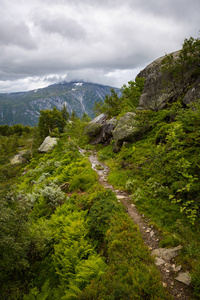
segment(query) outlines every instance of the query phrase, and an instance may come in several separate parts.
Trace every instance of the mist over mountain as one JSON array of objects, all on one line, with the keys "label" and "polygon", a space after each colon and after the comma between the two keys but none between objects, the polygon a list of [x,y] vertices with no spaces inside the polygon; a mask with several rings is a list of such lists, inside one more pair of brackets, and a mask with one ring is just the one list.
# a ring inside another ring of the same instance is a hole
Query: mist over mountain
[{"label": "mist over mountain", "polygon": [[10,125],[19,124],[33,126],[38,123],[38,119],[40,114],[40,110],[52,109],[54,107],[60,110],[65,104],[70,114],[74,110],[79,118],[85,113],[92,117],[94,116],[92,109],[95,103],[103,100],[108,93],[109,95],[112,88],[120,95],[121,95],[120,89],[108,86],[81,81],[73,81],[71,82],[63,82],[51,85],[47,87],[26,92],[8,93],[4,93],[0,94],[0,125],[6,124]]}]

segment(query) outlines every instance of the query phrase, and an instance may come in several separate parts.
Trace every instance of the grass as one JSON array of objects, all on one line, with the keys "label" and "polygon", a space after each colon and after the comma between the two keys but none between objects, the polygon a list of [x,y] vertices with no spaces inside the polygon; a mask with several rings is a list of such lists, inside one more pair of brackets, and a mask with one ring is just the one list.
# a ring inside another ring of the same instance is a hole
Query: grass
[{"label": "grass", "polygon": [[[130,143],[122,147],[119,153],[112,153],[112,145],[99,150],[98,155],[99,159],[110,167],[109,182],[117,189],[125,190],[132,194],[132,200],[140,212],[146,216],[150,221],[150,223],[154,223],[161,233],[162,237],[160,243],[160,247],[173,247],[182,244],[183,249],[178,259],[184,270],[190,270],[193,277],[192,282],[195,295],[199,295],[200,290],[198,276],[199,272],[200,256],[200,227],[199,218],[195,218],[194,222],[185,211],[181,212],[181,207],[187,199],[198,199],[198,192],[194,191],[199,187],[199,171],[197,166],[199,163],[199,157],[198,152],[191,140],[190,141],[190,134],[186,135],[181,131],[178,133],[180,136],[161,144],[155,142],[155,137],[157,132],[155,127],[153,130],[145,135],[142,140],[134,143]],[[175,198],[180,195],[181,200],[175,201],[170,200],[170,195],[174,195]],[[188,202],[188,213],[192,212],[193,206],[193,202]],[[174,125],[170,127],[170,132],[180,129]],[[192,133],[191,138],[195,138]],[[185,189],[186,185],[188,190]]]}]

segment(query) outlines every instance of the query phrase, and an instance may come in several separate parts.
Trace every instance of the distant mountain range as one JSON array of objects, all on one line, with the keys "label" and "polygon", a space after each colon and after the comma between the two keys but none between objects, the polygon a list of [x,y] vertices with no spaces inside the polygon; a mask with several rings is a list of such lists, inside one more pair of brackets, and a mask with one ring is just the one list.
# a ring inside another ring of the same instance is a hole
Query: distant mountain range
[{"label": "distant mountain range", "polygon": [[[94,116],[92,109],[95,103],[105,98],[105,95],[109,94],[112,87],[103,85],[85,82],[72,82],[63,82],[51,85],[45,88],[43,88],[26,92],[8,93],[0,93],[0,125],[7,124],[9,125],[20,124],[33,126],[37,124],[40,113],[40,110],[52,109],[54,107],[60,110],[65,103],[67,109],[70,113],[74,110],[79,118],[85,113],[92,117]],[[120,96],[121,90],[117,88],[113,88]]]}]

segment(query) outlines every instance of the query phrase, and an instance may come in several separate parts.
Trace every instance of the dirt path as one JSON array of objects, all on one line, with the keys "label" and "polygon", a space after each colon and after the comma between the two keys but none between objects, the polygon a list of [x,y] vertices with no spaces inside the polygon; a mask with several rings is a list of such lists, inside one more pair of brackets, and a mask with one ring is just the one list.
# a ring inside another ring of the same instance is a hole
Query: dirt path
[{"label": "dirt path", "polygon": [[149,221],[144,215],[140,215],[134,204],[131,203],[131,199],[129,194],[123,191],[115,190],[113,186],[108,183],[107,178],[109,172],[109,168],[104,164],[98,161],[96,153],[92,153],[89,157],[92,167],[97,173],[99,177],[99,181],[105,188],[110,189],[115,193],[118,200],[120,202],[126,207],[128,214],[134,222],[138,225],[145,244],[149,247],[149,249],[154,256],[156,253],[156,260],[155,262],[160,272],[162,280],[162,284],[173,298],[173,299],[190,300],[196,299],[192,295],[192,290],[189,285],[181,282],[177,280],[182,278],[180,277],[184,277],[183,281],[191,280],[190,279],[187,273],[181,271],[182,266],[176,266],[174,258],[177,256],[181,246],[175,248],[167,249],[160,249],[159,247],[160,233],[151,226],[148,225]]}]

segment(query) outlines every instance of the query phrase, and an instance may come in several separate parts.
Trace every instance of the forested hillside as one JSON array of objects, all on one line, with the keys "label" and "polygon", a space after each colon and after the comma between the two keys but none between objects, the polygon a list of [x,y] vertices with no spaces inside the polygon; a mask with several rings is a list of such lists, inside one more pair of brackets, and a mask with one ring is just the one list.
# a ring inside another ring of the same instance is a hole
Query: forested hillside
[{"label": "forested hillside", "polygon": [[[112,87],[103,85],[90,83],[81,81],[82,82],[75,82],[63,82],[39,89],[26,92],[8,93],[0,93],[0,124],[6,124],[11,126],[15,124],[21,124],[31,126],[37,125],[40,112],[40,110],[52,109],[55,107],[60,110],[64,106],[66,106],[68,111],[71,115],[73,110],[79,118],[85,113],[93,117],[93,113],[92,109],[95,103],[104,99],[107,94],[110,94],[110,90]],[[113,88],[117,93],[122,94],[119,88]]]},{"label": "forested hillside", "polygon": [[[85,114],[82,118],[66,115],[64,110],[60,112],[56,109],[41,111],[38,126],[34,128],[17,125],[13,126],[0,126],[1,157],[0,166],[0,190],[1,196],[0,207],[0,240],[1,298],[32,300],[49,299],[174,299],[172,291],[176,276],[175,272],[170,274],[173,284],[168,288],[162,280],[150,250],[144,243],[138,228],[129,217],[125,208],[118,200],[111,189],[106,189],[100,184],[96,173],[91,167],[88,157],[92,151],[97,152],[100,161],[105,162],[110,168],[109,181],[116,189],[128,192],[131,196],[131,202],[140,212],[150,227],[159,233],[159,247],[166,248],[180,246],[180,252],[173,262],[192,278],[188,289],[190,296],[181,299],[200,299],[200,225],[199,221],[200,205],[200,159],[199,155],[200,137],[200,102],[196,98],[188,104],[183,100],[187,93],[194,88],[200,75],[199,66],[200,40],[191,38],[185,41],[177,56],[170,55],[160,60],[159,71],[159,83],[151,93],[152,107],[147,100],[147,86],[150,73],[149,69],[143,72],[144,77],[139,76],[122,89],[122,96],[118,96],[114,91],[106,97],[104,102],[95,104],[96,115],[101,113],[104,121],[100,122],[101,117],[91,122]],[[57,137],[57,144],[54,149],[46,153],[38,153],[38,148],[46,136]],[[26,150],[22,153],[23,159],[20,163],[11,164],[10,160],[16,154]],[[186,69],[192,70],[188,76],[189,84],[185,83],[183,74]],[[170,98],[166,96],[167,89],[171,90]],[[169,85],[175,81],[173,92]],[[161,97],[161,89],[166,97]],[[158,95],[159,105],[155,104]],[[85,150],[84,156],[80,148]],[[165,78],[161,83],[160,78]]]}]

